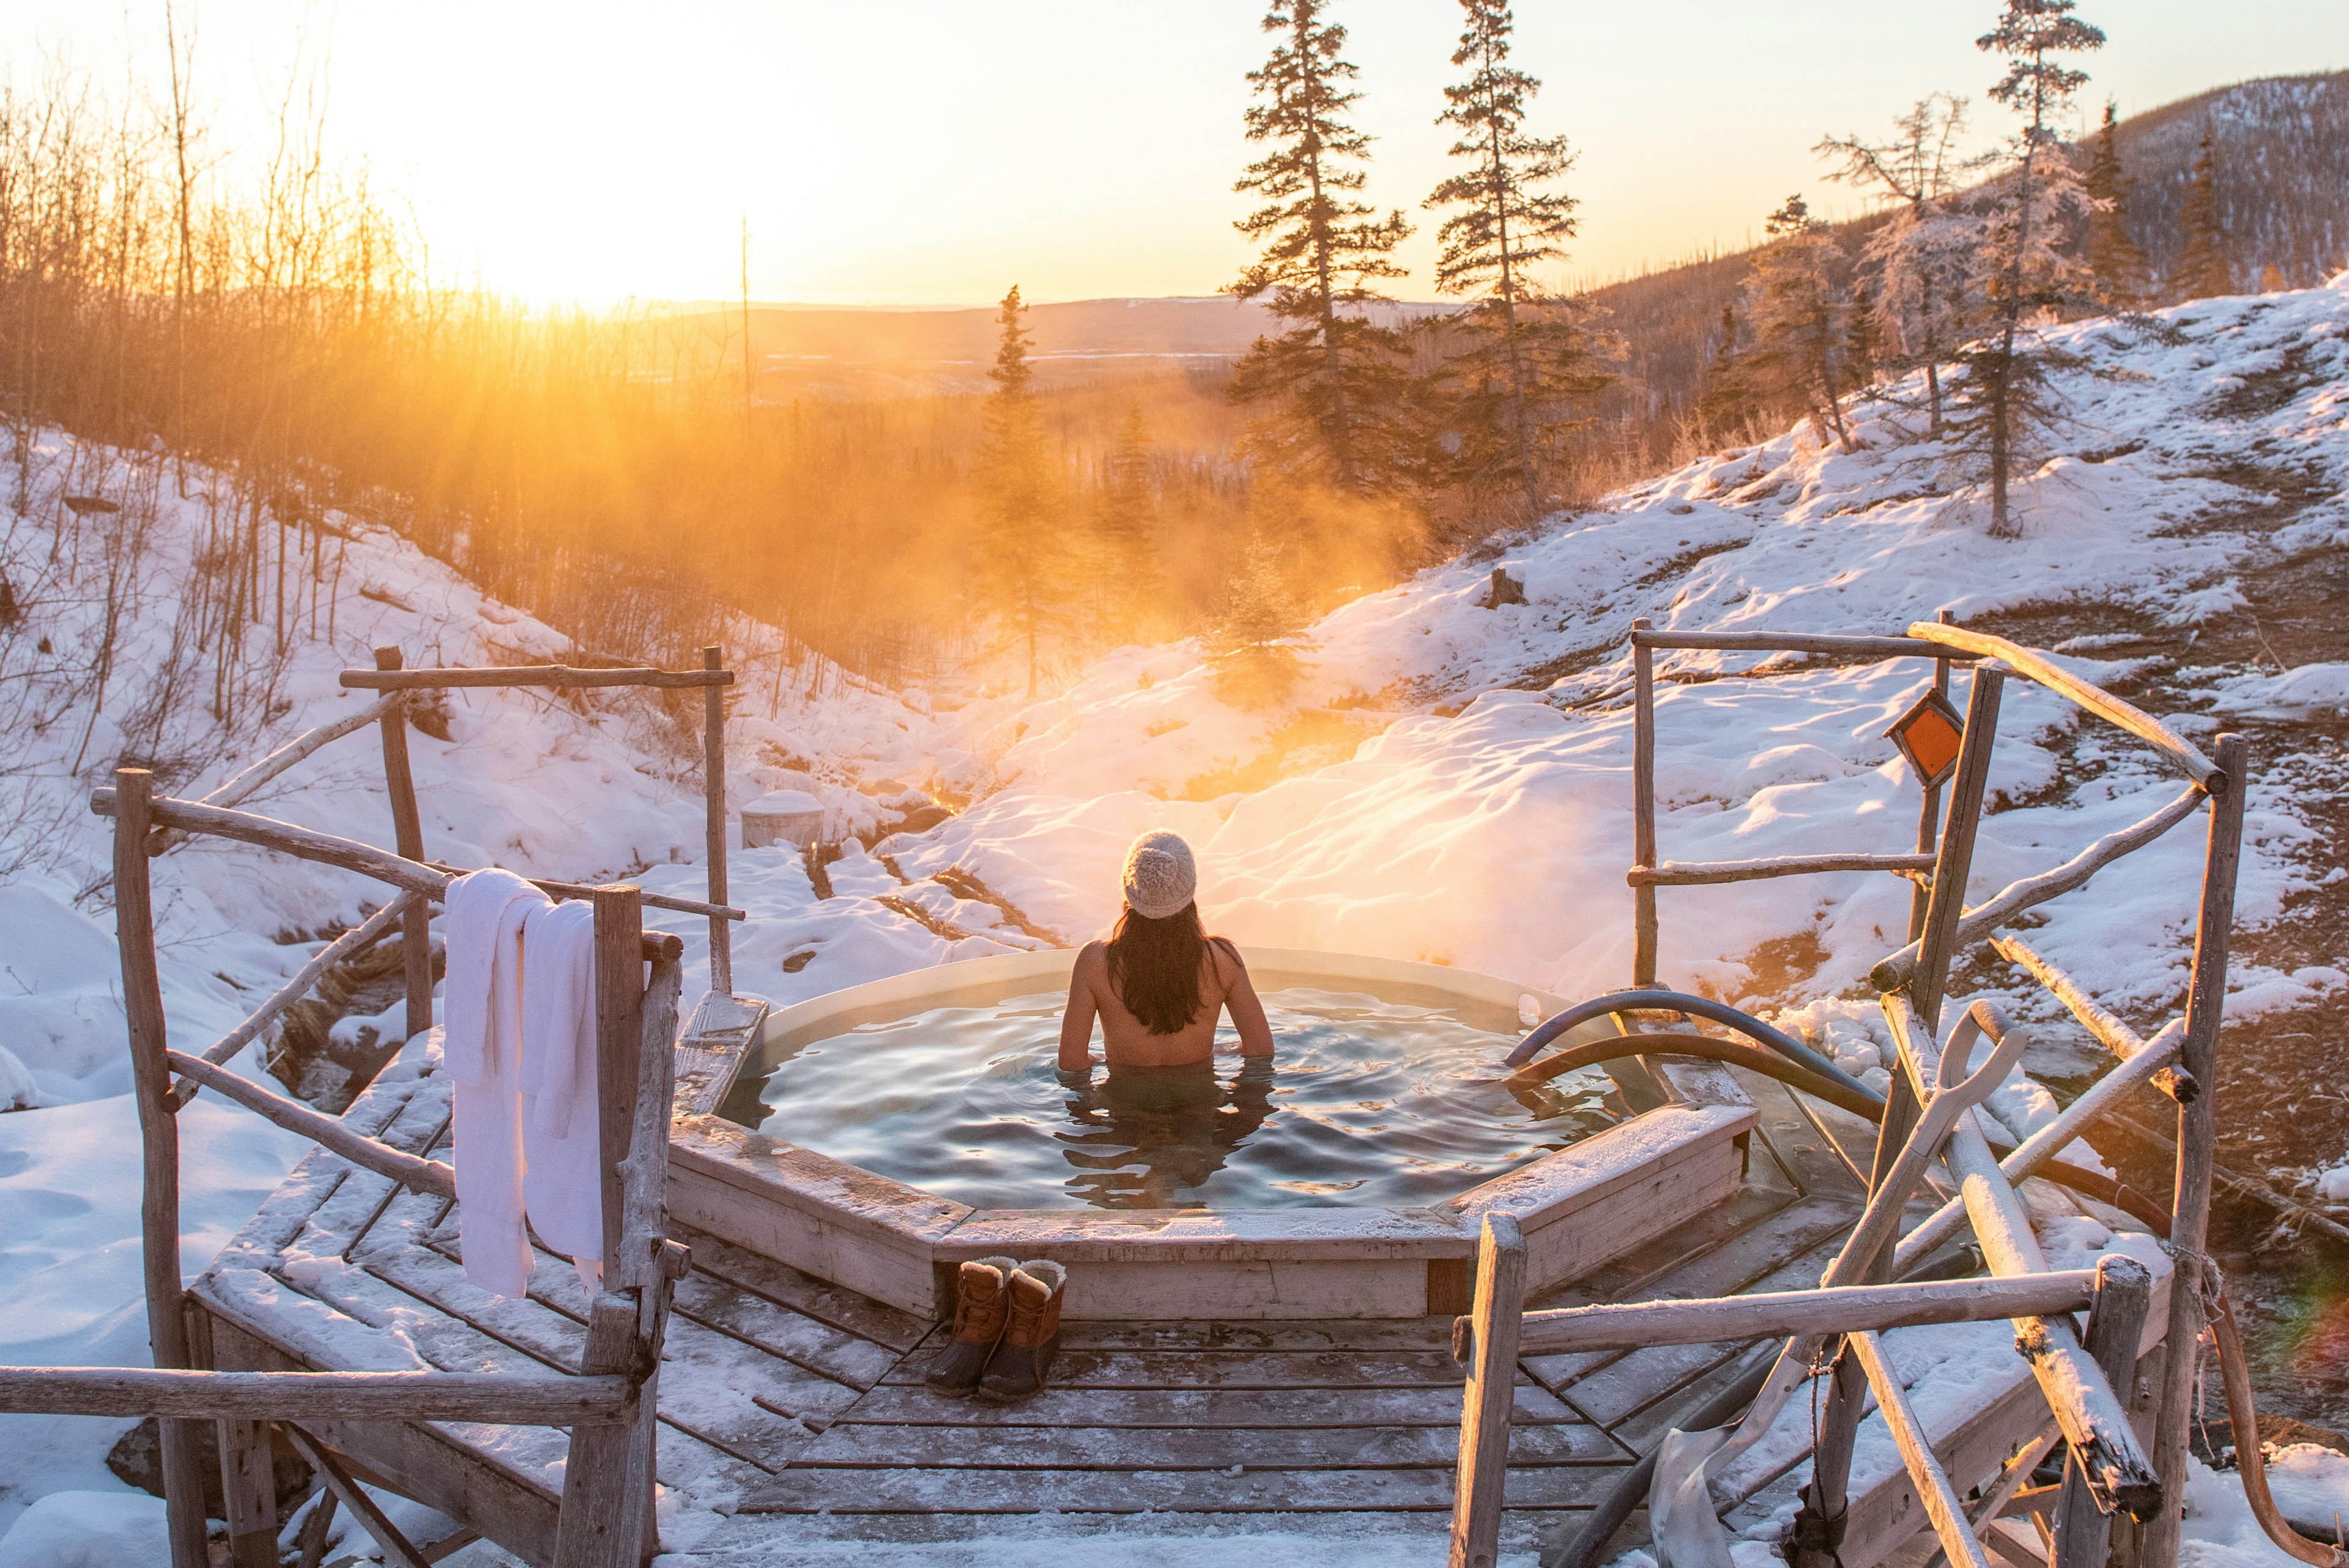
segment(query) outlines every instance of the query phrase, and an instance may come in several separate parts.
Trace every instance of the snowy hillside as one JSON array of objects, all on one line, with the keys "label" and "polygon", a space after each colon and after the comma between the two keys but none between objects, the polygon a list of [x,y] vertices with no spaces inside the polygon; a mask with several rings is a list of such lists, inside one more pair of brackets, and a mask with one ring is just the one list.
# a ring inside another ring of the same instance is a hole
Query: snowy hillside
[{"label": "snowy hillside", "polygon": [[[2259,610],[2252,576],[2349,545],[2349,275],[2325,289],[2181,306],[2171,337],[2104,322],[2059,330],[2095,371],[2069,377],[2062,448],[2018,488],[2021,541],[1989,539],[1979,497],[1889,403],[1858,409],[1853,448],[1821,450],[1807,430],[1695,463],[1519,540],[1344,606],[1311,630],[1308,677],[1290,707],[1250,713],[1217,698],[1192,645],[1122,649],[1040,702],[880,691],[778,658],[770,628],[737,626],[728,789],[736,806],[774,788],[816,789],[849,844],[814,880],[795,851],[737,851],[731,897],[752,914],[736,944],[737,988],[786,1001],[944,960],[1091,937],[1114,914],[1117,858],[1136,831],[1168,826],[1198,846],[1208,922],[1244,940],[1456,964],[1571,996],[1630,979],[1628,626],[1887,632],[1946,609],[1971,624],[2065,625],[2056,651],[2207,737],[2232,714],[2326,714],[2349,704],[2349,664],[2178,656]],[[0,1099],[36,1108],[0,1118],[1,1362],[139,1361],[135,1155],[106,880],[109,826],[85,808],[117,755],[152,759],[171,793],[199,796],[276,744],[363,703],[335,674],[394,643],[415,663],[517,662],[574,653],[559,633],[479,593],[387,531],[351,524],[333,603],[297,620],[276,659],[269,722],[222,728],[199,702],[159,702],[157,683],[202,661],[174,632],[205,514],[166,485],[148,521],[75,518],[60,499],[139,472],[51,435],[36,454],[27,503],[0,548],[16,609],[0,631],[13,722],[0,765]],[[412,742],[428,851],[443,861],[698,894],[701,833],[694,713],[646,696],[472,693]],[[1663,854],[1682,860],[1911,846],[1917,792],[1882,732],[1929,678],[1920,663],[1836,669],[1751,655],[1661,656],[1658,755]],[[195,843],[157,862],[162,973],[175,1045],[207,1044],[368,905],[374,884],[233,845]],[[1663,979],[1785,1007],[1842,993],[1905,936],[1908,883],[1858,874],[1663,892]],[[1977,899],[2146,814],[2177,789],[2143,752],[2014,682],[2001,727],[2008,740],[1970,892]],[[2137,1023],[2158,1022],[2180,996],[2199,844],[2186,830],[2100,879],[2097,911],[2055,903],[2038,942]],[[299,1150],[209,1096],[190,1109],[188,1268],[199,1268]],[[2309,801],[2271,753],[2253,793],[2239,924],[2256,932],[2328,876]],[[361,733],[288,773],[249,808],[378,843],[390,833],[376,744]],[[0,1489],[0,1529],[43,1491],[113,1486],[98,1463],[121,1423],[5,1418],[6,1442],[49,1456]],[[2236,1016],[2305,1005],[2349,982],[2328,960],[2240,966]],[[118,642],[103,714],[78,696],[110,617]],[[965,810],[923,832],[889,831],[918,790]],[[1524,582],[1527,604],[1480,607],[1494,565]],[[660,915],[699,966],[701,923]]]}]

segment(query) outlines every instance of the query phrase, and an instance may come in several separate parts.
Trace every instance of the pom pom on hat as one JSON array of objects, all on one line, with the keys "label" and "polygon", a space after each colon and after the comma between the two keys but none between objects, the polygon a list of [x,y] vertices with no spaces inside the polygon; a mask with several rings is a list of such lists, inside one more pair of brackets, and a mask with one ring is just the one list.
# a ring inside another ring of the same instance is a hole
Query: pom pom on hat
[{"label": "pom pom on hat", "polygon": [[1195,901],[1197,882],[1195,863],[1190,846],[1176,833],[1162,830],[1142,834],[1128,847],[1122,877],[1123,899],[1138,914],[1150,919],[1164,919],[1177,913]]}]

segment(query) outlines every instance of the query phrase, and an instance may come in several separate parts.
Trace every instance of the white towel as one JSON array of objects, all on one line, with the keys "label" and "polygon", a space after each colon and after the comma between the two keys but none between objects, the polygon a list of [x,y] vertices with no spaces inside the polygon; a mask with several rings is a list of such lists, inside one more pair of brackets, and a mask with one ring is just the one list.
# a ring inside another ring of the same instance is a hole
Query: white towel
[{"label": "white towel", "polygon": [[533,909],[522,933],[526,972],[522,1019],[523,1191],[531,1225],[549,1248],[572,1256],[591,1295],[599,1288],[603,1230],[595,1027],[594,913],[590,903],[577,901]]},{"label": "white towel", "polygon": [[473,1284],[502,1295],[525,1295],[533,1263],[523,1202],[524,1157],[520,1089],[523,1042],[523,955],[521,940],[526,914],[548,903],[544,894],[513,873],[492,868],[452,881],[447,893],[444,1063],[452,1079],[453,1154],[465,1273]]}]

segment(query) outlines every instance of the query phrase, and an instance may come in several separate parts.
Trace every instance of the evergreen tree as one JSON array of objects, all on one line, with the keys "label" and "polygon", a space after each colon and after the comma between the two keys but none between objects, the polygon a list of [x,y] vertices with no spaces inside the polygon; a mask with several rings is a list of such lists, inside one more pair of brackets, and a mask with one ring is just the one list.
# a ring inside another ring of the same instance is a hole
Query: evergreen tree
[{"label": "evergreen tree", "polygon": [[2178,217],[2184,242],[2180,257],[2168,280],[2171,296],[2182,300],[2224,295],[2234,292],[2233,270],[2227,255],[2226,237],[2220,220],[2216,185],[2214,134],[2207,124]]},{"label": "evergreen tree", "polygon": [[1112,623],[1121,634],[1159,618],[1153,613],[1163,600],[1165,583],[1157,552],[1158,513],[1150,437],[1138,404],[1129,403],[1121,430],[1110,455],[1096,523],[1102,581]]},{"label": "evergreen tree", "polygon": [[1268,402],[1275,411],[1256,442],[1262,455],[1286,471],[1325,478],[1347,493],[1360,493],[1393,469],[1408,446],[1402,413],[1407,392],[1402,335],[1366,319],[1365,307],[1386,299],[1374,285],[1406,273],[1391,254],[1413,229],[1399,209],[1382,219],[1355,194],[1366,186],[1365,160],[1371,138],[1346,121],[1344,111],[1361,96],[1347,88],[1358,68],[1341,57],[1346,29],[1322,20],[1327,0],[1277,0],[1262,28],[1280,38],[1263,68],[1247,76],[1257,99],[1246,112],[1247,139],[1271,146],[1234,187],[1266,198],[1268,203],[1235,225],[1262,252],[1228,291],[1243,299],[1263,298],[1284,331],[1257,340],[1237,368],[1230,394],[1240,402]]},{"label": "evergreen tree", "polygon": [[999,306],[999,349],[989,377],[995,387],[987,402],[978,462],[981,516],[974,536],[974,573],[979,594],[1012,643],[1024,647],[1029,696],[1037,693],[1043,644],[1059,631],[1072,596],[1061,479],[1049,454],[1028,355],[1023,303],[1015,284]]},{"label": "evergreen tree", "polygon": [[2108,99],[2084,186],[2095,207],[2088,222],[2087,264],[2108,300],[2125,309],[2141,304],[2149,294],[2150,265],[2147,257],[2130,234],[2125,217],[2127,194],[2132,182],[2123,170],[2116,147],[2117,108]]},{"label": "evergreen tree", "polygon": [[1458,209],[1440,226],[1437,293],[1476,296],[1473,304],[1446,323],[1462,346],[1444,366],[1449,429],[1456,438],[1454,473],[1474,490],[1514,490],[1527,519],[1540,515],[1555,499],[1548,476],[1561,466],[1560,436],[1572,423],[1570,406],[1610,383],[1572,302],[1547,296],[1532,269],[1564,257],[1559,242],[1575,234],[1574,199],[1555,186],[1575,162],[1565,137],[1536,138],[1524,133],[1526,100],[1540,88],[1537,78],[1506,66],[1514,24],[1511,7],[1501,0],[1461,0],[1468,22],[1451,63],[1473,68],[1467,81],[1444,89],[1448,106],[1436,120],[1463,133],[1449,153],[1468,167],[1439,183],[1423,206]]},{"label": "evergreen tree", "polygon": [[1854,285],[1844,353],[1849,383],[1855,387],[1865,387],[1874,384],[1882,351],[1874,302],[1868,285],[1863,280]]},{"label": "evergreen tree", "polygon": [[2007,169],[1990,188],[1973,272],[1987,330],[1956,356],[1964,376],[1956,396],[1963,447],[1986,458],[1992,489],[1991,533],[2007,539],[2019,534],[2010,510],[2011,480],[2023,443],[2050,418],[2049,372],[2078,364],[2077,356],[2054,349],[2033,327],[2047,312],[2095,306],[2093,282],[2083,263],[2064,253],[2066,227],[2087,215],[2088,200],[2062,147],[2057,121],[2088,77],[2058,57],[2103,46],[2104,32],[2073,15],[2076,0],[2008,0],[1998,27],[1977,40],[1979,48],[2005,56],[2009,71],[1990,95],[2027,120],[2009,145]]},{"label": "evergreen tree", "polygon": [[1286,702],[1301,673],[1297,635],[1306,624],[1305,616],[1280,572],[1277,549],[1261,531],[1252,532],[1239,568],[1229,582],[1225,607],[1205,639],[1216,659],[1213,680],[1219,696],[1237,705],[1254,708]]},{"label": "evergreen tree", "polygon": [[1766,232],[1773,239],[1758,254],[1745,294],[1757,346],[1747,361],[1772,393],[1801,402],[1821,445],[1847,438],[1839,404],[1849,377],[1847,357],[1851,302],[1843,279],[1848,262],[1825,222],[1811,216],[1803,197],[1795,194],[1767,220]]},{"label": "evergreen tree", "polygon": [[1864,314],[1871,318],[1877,362],[1894,371],[1922,369],[1930,436],[1939,437],[1944,420],[1940,365],[1965,333],[1965,258],[1975,242],[1979,226],[1961,207],[1959,198],[1968,177],[1982,166],[1983,159],[1959,155],[1955,149],[1965,127],[1966,99],[1935,93],[1895,120],[1896,138],[1880,145],[1863,142],[1856,136],[1823,139],[1815,150],[1841,163],[1828,176],[1896,203],[1889,220],[1873,232],[1862,253],[1878,280],[1874,299]]},{"label": "evergreen tree", "polygon": [[1739,350],[1740,328],[1733,304],[1724,304],[1711,347],[1702,392],[1695,406],[1700,426],[1709,438],[1725,432],[1741,433],[1760,409],[1761,397]]}]

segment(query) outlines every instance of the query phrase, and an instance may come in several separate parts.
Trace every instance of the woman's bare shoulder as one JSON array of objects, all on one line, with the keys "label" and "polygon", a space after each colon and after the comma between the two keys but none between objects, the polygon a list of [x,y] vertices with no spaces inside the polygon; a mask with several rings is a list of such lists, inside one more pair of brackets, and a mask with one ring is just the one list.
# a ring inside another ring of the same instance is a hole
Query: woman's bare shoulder
[{"label": "woman's bare shoulder", "polygon": [[1106,942],[1098,939],[1087,943],[1079,950],[1075,961],[1078,971],[1089,973],[1106,969]]},{"label": "woman's bare shoulder", "polygon": [[1247,974],[1246,965],[1236,943],[1230,938],[1219,934],[1207,937],[1206,951],[1210,966],[1219,984],[1228,990]]}]

